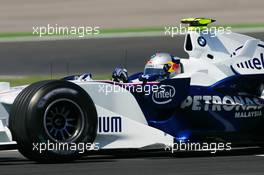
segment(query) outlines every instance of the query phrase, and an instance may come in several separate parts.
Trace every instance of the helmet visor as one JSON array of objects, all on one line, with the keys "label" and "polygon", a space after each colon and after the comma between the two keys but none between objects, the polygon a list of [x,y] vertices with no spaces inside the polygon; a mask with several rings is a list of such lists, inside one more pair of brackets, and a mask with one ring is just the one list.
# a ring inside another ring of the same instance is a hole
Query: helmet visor
[{"label": "helmet visor", "polygon": [[165,75],[166,74],[164,70],[165,69],[157,68],[145,68],[144,73],[144,75]]}]

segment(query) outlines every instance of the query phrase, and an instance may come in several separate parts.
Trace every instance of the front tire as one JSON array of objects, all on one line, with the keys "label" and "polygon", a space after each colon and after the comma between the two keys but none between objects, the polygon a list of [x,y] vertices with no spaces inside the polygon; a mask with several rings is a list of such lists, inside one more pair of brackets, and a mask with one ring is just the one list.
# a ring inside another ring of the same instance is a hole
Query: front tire
[{"label": "front tire", "polygon": [[[85,153],[87,153],[87,150],[78,150],[78,144],[88,145],[92,148],[92,144],[95,140],[97,129],[97,114],[95,106],[91,98],[82,88],[75,84],[70,82],[59,80],[53,81],[44,81],[33,84],[27,87],[18,95],[13,104],[10,113],[9,126],[14,140],[17,142],[19,151],[27,158],[40,162],[52,162],[71,161],[77,159]],[[41,151],[35,145],[42,146],[46,146],[46,149]],[[60,145],[58,144],[64,145],[63,150],[59,147],[54,147]],[[50,144],[52,149],[47,149]]]}]

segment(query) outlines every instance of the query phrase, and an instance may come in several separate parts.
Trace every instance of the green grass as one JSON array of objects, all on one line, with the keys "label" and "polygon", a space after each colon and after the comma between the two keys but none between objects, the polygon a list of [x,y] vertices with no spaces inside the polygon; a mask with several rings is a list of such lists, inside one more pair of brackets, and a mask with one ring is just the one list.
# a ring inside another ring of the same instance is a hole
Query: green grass
[{"label": "green grass", "polygon": [[[130,28],[104,29],[100,29],[100,34],[116,34],[121,33],[119,34],[126,33],[139,33],[158,32],[164,32],[164,27],[145,27],[143,28]],[[30,37],[38,37],[38,35],[33,35],[32,32],[4,32],[0,33],[0,39],[3,38],[11,38]],[[229,26],[234,29],[257,28],[264,28],[264,23],[252,23],[250,24],[226,24],[222,26],[226,27]],[[48,36],[61,36],[59,35],[45,35]],[[216,25],[216,27],[219,27],[221,25]]]},{"label": "green grass", "polygon": [[4,32],[0,33],[0,38],[10,38],[25,37],[32,37],[33,36],[32,32]]},{"label": "green grass", "polygon": [[[22,76],[24,77],[0,77],[0,82],[10,82],[11,87],[12,86],[16,86],[29,84],[39,81],[44,80],[48,80],[52,78],[49,76],[24,76],[26,77]],[[58,77],[54,77],[53,79],[60,78]]]},{"label": "green grass", "polygon": [[151,32],[162,32],[164,31],[164,27],[149,27],[147,28],[130,28],[114,29],[103,29],[101,30],[101,34],[108,34],[123,33],[136,33]]},{"label": "green grass", "polygon": [[[29,84],[33,84],[32,83],[44,80],[59,79],[63,77],[61,76],[53,76],[52,78],[49,76],[29,76],[15,77],[11,76],[9,77],[0,77],[0,82],[10,82],[10,85],[13,86],[17,86]],[[94,78],[94,79],[101,80],[110,80],[111,76],[109,75],[99,75],[95,77]]]},{"label": "green grass", "polygon": [[[151,28],[132,28],[114,29],[102,29],[100,30],[100,34],[109,34],[126,33],[134,33],[151,32],[161,32],[165,29],[164,28],[158,27],[155,27]],[[4,32],[0,33],[0,38],[11,38],[28,37],[40,37],[37,35],[33,35],[33,33],[31,32]],[[47,35],[43,35],[43,37],[46,36],[66,36],[64,35],[51,35],[45,34]]]}]

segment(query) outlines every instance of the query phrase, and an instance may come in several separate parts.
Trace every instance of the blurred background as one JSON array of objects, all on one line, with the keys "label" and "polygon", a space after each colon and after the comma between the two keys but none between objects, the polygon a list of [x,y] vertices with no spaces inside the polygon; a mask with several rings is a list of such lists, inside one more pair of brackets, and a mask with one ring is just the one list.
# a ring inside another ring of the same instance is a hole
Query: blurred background
[{"label": "blurred background", "polygon": [[27,0],[1,0],[0,11],[0,32],[23,31],[31,31],[33,26],[52,24],[69,25],[88,25],[101,26],[101,28],[109,28],[152,27],[168,25],[175,25],[179,24],[180,19],[184,17],[209,17],[217,19],[219,24],[231,24],[235,23],[239,24],[244,23],[264,23],[264,15],[263,11],[264,5],[264,0],[252,0],[248,1],[240,0],[144,0],[98,0],[94,1],[84,0]]},{"label": "blurred background", "polygon": [[[179,26],[181,18],[188,17],[209,17],[217,20],[216,25],[222,25],[231,26],[237,29],[247,29],[248,34],[262,39],[264,25],[263,0],[252,0],[248,1],[236,0],[149,0],[144,1],[138,0],[98,0],[94,1],[80,0],[13,0],[5,1],[1,0],[0,11],[0,81],[6,81],[34,76],[34,80],[39,80],[41,78],[64,76],[74,74],[78,74],[89,72],[102,78],[108,78],[112,71],[116,67],[124,67],[128,69],[129,74],[134,72],[143,70],[145,62],[150,56],[156,52],[168,52],[177,56],[185,58],[188,57],[183,49],[184,36],[169,37],[163,35],[164,26]],[[45,37],[40,38],[36,36],[32,38],[33,26],[47,26],[48,24],[62,26],[99,26],[101,30],[108,30],[108,35],[103,34],[95,38],[62,37],[57,36]],[[28,81],[19,80],[19,83],[29,83],[33,78]],[[251,29],[258,29],[257,32]]]}]

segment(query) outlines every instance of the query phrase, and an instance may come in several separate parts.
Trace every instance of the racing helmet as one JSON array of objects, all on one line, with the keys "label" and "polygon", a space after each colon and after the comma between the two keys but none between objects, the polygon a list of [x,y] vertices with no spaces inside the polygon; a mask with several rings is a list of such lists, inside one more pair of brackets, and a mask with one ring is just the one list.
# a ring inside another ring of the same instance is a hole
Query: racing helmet
[{"label": "racing helmet", "polygon": [[169,78],[171,78],[175,76],[180,73],[181,73],[181,69],[180,58],[179,58],[167,53],[157,53],[152,56],[151,57],[146,64],[144,70],[144,75],[148,75],[152,76],[154,75],[163,76]]}]

